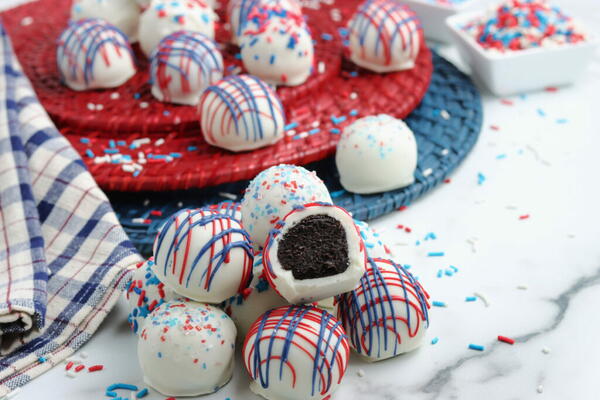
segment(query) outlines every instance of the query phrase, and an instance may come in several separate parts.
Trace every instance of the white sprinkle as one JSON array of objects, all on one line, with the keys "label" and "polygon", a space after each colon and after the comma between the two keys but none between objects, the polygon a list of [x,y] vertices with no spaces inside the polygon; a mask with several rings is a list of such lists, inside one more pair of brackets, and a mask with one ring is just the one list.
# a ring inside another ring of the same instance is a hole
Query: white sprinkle
[{"label": "white sprinkle", "polygon": [[547,354],[549,354],[551,351],[551,349],[547,347],[543,347],[542,349],[542,353]]},{"label": "white sprinkle", "polygon": [[448,120],[452,117],[451,116],[447,110],[443,109],[442,109],[440,113],[443,119]]},{"label": "white sprinkle", "polygon": [[526,285],[519,285],[518,284],[517,289],[522,290],[527,290],[528,288],[528,286]]},{"label": "white sprinkle", "polygon": [[165,159],[165,161],[169,163],[173,161],[173,157],[170,156],[166,156]]},{"label": "white sprinkle", "polygon": [[507,205],[506,208],[508,210],[517,210],[517,207],[512,205]]},{"label": "white sprinkle", "polygon": [[485,307],[489,307],[490,304],[486,297],[483,294],[476,292],[475,291],[474,296],[475,296],[479,298],[484,303]]},{"label": "white sprinkle", "polygon": [[241,67],[238,66],[234,68],[231,72],[232,75],[237,75],[242,72],[242,71]]},{"label": "white sprinkle", "polygon": [[352,92],[351,94],[350,92],[350,99],[354,99],[353,100],[358,98],[358,94],[356,92]]},{"label": "white sprinkle", "polygon": [[143,203],[144,208],[145,207],[149,205],[150,204],[150,200],[149,199],[145,199]]},{"label": "white sprinkle", "polygon": [[26,16],[28,17],[24,17],[21,21],[21,25],[23,26],[27,26],[31,25],[34,21],[34,19],[30,16]]},{"label": "white sprinkle", "polygon": [[99,111],[103,110],[104,107],[103,104],[97,104],[96,106],[96,110]]},{"label": "white sprinkle", "polygon": [[130,164],[123,164],[122,166],[122,170],[125,172],[133,173],[135,170],[135,168]]},{"label": "white sprinkle", "polygon": [[323,74],[325,72],[326,66],[324,62],[322,61],[321,60],[318,64],[318,72],[319,74]]},{"label": "white sprinkle", "polygon": [[157,140],[154,145],[156,146],[160,146],[164,144],[165,142],[166,141],[162,138],[161,138]]},{"label": "white sprinkle", "polygon": [[180,208],[184,207],[183,206],[183,204],[181,201],[177,203],[177,207]]},{"label": "white sprinkle", "polygon": [[[111,161],[120,161],[122,157],[122,155],[120,154],[113,154],[115,155],[111,155],[110,158]],[[107,157],[109,157],[108,155]]]},{"label": "white sprinkle", "polygon": [[88,358],[88,353],[84,352],[80,352],[80,354],[79,354],[81,358],[85,359]]},{"label": "white sprinkle", "polygon": [[95,157],[94,160],[94,164],[101,164],[105,163],[110,162],[110,157],[106,156],[101,156],[103,157]]},{"label": "white sprinkle", "polygon": [[88,110],[93,111],[97,108],[96,107],[94,103],[88,103],[87,106]]},{"label": "white sprinkle", "polygon": [[71,370],[66,372],[66,376],[70,378],[75,378],[77,376],[76,373],[75,373]]},{"label": "white sprinkle", "polygon": [[149,103],[147,102],[142,102],[139,104],[140,108],[144,109],[149,107]]},{"label": "white sprinkle", "polygon": [[314,121],[311,125],[312,128],[318,128],[320,125],[320,121]]},{"label": "white sprinkle", "polygon": [[293,129],[292,129],[288,131],[287,130],[286,135],[290,136],[294,136],[296,133],[297,132]]},{"label": "white sprinkle", "polygon": [[360,369],[357,371],[357,375],[360,377],[364,377],[365,375],[365,374],[364,370]]},{"label": "white sprinkle", "polygon": [[441,155],[446,156],[449,154],[449,149],[446,148],[444,149],[440,152]]},{"label": "white sprinkle", "polygon": [[539,385],[537,388],[537,392],[541,394],[542,392],[543,394],[544,389],[543,385]]},{"label": "white sprinkle", "polygon": [[138,152],[138,158],[140,159],[144,159],[145,157],[145,153],[142,152]]},{"label": "white sprinkle", "polygon": [[433,170],[431,168],[427,168],[427,169],[423,171],[423,176],[426,177],[427,177],[433,173]]},{"label": "white sprinkle", "polygon": [[395,245],[398,246],[407,246],[410,244],[406,242],[396,242]]},{"label": "white sprinkle", "polygon": [[145,220],[143,219],[145,218],[133,218],[132,221],[132,223],[137,224],[143,224]]},{"label": "white sprinkle", "polygon": [[145,159],[138,159],[137,162],[139,164],[146,164],[147,162],[147,160]]},{"label": "white sprinkle", "polygon": [[[139,171],[143,170],[143,169],[142,165],[138,164],[139,163],[136,163],[132,164],[132,165],[135,170],[141,170]],[[144,161],[145,163],[145,160]]]},{"label": "white sprinkle", "polygon": [[177,125],[181,123],[181,118],[177,116],[176,118],[175,116],[174,123],[176,125]]},{"label": "white sprinkle", "polygon": [[304,131],[306,132],[303,132],[297,135],[298,140],[299,139],[302,139],[308,136],[308,132]]},{"label": "white sprinkle", "polygon": [[115,100],[120,98],[120,94],[117,92],[113,92],[112,94],[111,92],[110,99]]},{"label": "white sprinkle", "polygon": [[224,192],[219,192],[219,196],[229,199],[234,201],[237,200],[237,196],[235,194]]},{"label": "white sprinkle", "polygon": [[151,139],[146,137],[147,138],[142,138],[134,140],[132,143],[136,145],[142,145],[147,144],[151,142]]}]

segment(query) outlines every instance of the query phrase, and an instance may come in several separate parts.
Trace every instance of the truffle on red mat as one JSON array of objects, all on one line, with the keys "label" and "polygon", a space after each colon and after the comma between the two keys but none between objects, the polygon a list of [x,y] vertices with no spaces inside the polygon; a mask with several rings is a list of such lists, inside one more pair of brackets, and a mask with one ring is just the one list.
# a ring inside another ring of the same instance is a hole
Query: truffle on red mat
[{"label": "truffle on red mat", "polygon": [[265,274],[271,285],[283,298],[292,303],[308,303],[318,301],[353,289],[365,272],[365,250],[363,241],[351,216],[343,209],[328,203],[311,203],[303,206],[297,206],[275,225],[267,240],[263,254],[263,261]]}]

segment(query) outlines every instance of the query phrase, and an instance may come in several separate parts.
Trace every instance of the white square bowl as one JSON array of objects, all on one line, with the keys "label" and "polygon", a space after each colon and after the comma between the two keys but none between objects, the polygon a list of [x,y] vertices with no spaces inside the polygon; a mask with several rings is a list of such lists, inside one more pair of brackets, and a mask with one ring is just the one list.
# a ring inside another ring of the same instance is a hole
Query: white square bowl
[{"label": "white square bowl", "polygon": [[418,16],[422,24],[426,37],[440,42],[447,43],[451,42],[451,38],[450,33],[445,22],[447,18],[458,13],[466,12],[484,8],[489,4],[490,0],[466,0],[462,3],[453,5],[439,4],[433,1],[421,0],[403,0],[403,2],[411,8]]},{"label": "white square bowl", "polygon": [[498,96],[505,96],[543,89],[547,87],[571,84],[583,73],[593,58],[595,49],[598,44],[597,39],[588,34],[585,41],[573,44],[566,44],[550,48],[534,48],[522,50],[501,52],[486,50],[469,34],[461,28],[468,23],[483,16],[483,12],[470,12],[452,16],[447,19],[446,23],[453,35],[459,52],[464,61],[469,65],[476,79],[484,84],[493,93]]}]

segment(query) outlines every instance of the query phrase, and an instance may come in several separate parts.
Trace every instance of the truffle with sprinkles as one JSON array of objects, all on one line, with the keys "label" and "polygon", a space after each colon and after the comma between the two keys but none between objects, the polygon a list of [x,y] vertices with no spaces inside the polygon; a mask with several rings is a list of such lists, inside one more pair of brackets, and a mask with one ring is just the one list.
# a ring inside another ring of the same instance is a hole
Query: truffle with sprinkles
[{"label": "truffle with sprinkles", "polygon": [[330,314],[315,307],[285,306],[267,312],[253,324],[247,336],[242,351],[245,366],[252,380],[249,388],[255,393],[271,400],[285,399],[289,400],[328,399],[341,382],[346,371],[349,355],[349,345],[345,334],[339,322]]},{"label": "truffle with sprinkles", "polygon": [[368,259],[367,271],[353,291],[341,295],[338,299],[338,316],[342,322],[354,350],[369,361],[378,361],[393,357],[413,350],[420,346],[429,325],[428,310],[430,306],[428,300],[429,296],[418,281],[404,267],[389,260],[379,259]]},{"label": "truffle with sprinkles", "polygon": [[160,229],[154,244],[154,254],[155,260],[154,271],[159,278],[179,294],[198,301],[219,304],[247,287],[251,279],[253,260],[253,253],[249,235],[241,226],[239,222],[223,214],[203,209],[184,209],[170,217]]},{"label": "truffle with sprinkles", "polygon": [[414,12],[405,5],[395,0],[366,0],[358,9],[348,24],[349,37],[348,50],[350,59],[356,64],[362,67],[379,73],[404,70],[413,68],[420,49],[423,36],[420,22]]},{"label": "truffle with sprinkles", "polygon": [[257,76],[269,83],[275,85],[295,86],[303,84],[309,77],[313,71],[314,57],[314,47],[309,28],[301,17],[291,16],[281,17],[266,15],[257,26],[248,24],[240,39],[241,56],[244,66],[249,73]]},{"label": "truffle with sprinkles", "polygon": [[61,35],[58,41],[56,57],[59,74],[62,82],[73,90],[84,90],[102,88],[111,88],[120,86],[132,77],[136,71],[133,52],[127,38],[119,29],[105,21],[98,19],[84,19],[69,23],[68,27]]},{"label": "truffle with sprinkles", "polygon": [[242,220],[244,228],[249,232],[256,250],[263,246],[270,231],[278,220],[283,217],[295,207],[314,202],[321,202],[332,203],[331,198],[327,188],[314,172],[309,171],[302,167],[283,164],[264,170],[252,180],[245,191],[242,201]]},{"label": "truffle with sprinkles", "polygon": [[147,384],[166,396],[193,396],[216,392],[230,380],[234,363],[234,354],[236,331],[234,323],[223,311],[215,306],[188,301],[173,300],[156,308],[145,322],[138,341],[138,358]]},{"label": "truffle with sprinkles", "polygon": [[215,33],[215,23],[217,16],[213,10],[205,0],[153,0],[140,17],[139,30],[139,39],[141,48],[146,55],[150,56],[162,39],[171,34],[182,30],[201,33],[212,39]]},{"label": "truffle with sprinkles", "polygon": [[515,51],[539,47],[553,47],[568,44],[573,44],[586,40],[586,36],[578,27],[574,20],[562,12],[560,8],[552,6],[545,0],[509,0],[503,2],[481,19],[472,21],[462,28],[475,39],[483,48],[501,51]]},{"label": "truffle with sprinkles", "polygon": [[133,273],[131,279],[127,285],[125,295],[128,302],[131,308],[128,319],[131,328],[134,333],[139,333],[144,320],[155,308],[167,301],[171,300],[176,297],[174,291],[162,283],[154,273],[152,269],[154,263],[153,256],[147,260],[137,265],[137,269]]},{"label": "truffle with sprinkles", "polygon": [[191,105],[198,104],[202,92],[209,86],[222,79],[224,69],[222,56],[216,46],[215,42],[202,33],[194,32],[178,31],[164,38],[160,43],[151,58],[151,64],[150,75],[152,83],[152,94],[160,101]]},{"label": "truffle with sprinkles", "polygon": [[283,138],[285,121],[283,106],[276,93],[263,81],[256,77],[248,75],[231,75],[207,88],[202,96],[199,107],[202,132],[205,139],[209,144],[235,152],[251,150],[274,144]]},{"label": "truffle with sprinkles", "polygon": [[71,10],[71,19],[75,21],[90,18],[96,18],[104,20],[113,25],[123,32],[128,37],[131,42],[137,41],[137,34],[140,11],[138,6],[135,1],[129,0],[75,0],[72,5]]}]

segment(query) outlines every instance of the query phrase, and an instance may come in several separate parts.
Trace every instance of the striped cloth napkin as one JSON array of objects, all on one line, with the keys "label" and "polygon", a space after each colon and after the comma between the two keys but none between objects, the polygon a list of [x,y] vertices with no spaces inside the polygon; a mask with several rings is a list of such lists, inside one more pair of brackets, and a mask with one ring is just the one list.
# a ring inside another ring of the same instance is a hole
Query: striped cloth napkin
[{"label": "striped cloth napkin", "polygon": [[0,397],[36,377],[69,356],[90,337],[115,303],[124,285],[128,268],[141,260],[120,225],[104,193],[100,190],[77,153],[57,130],[38,101],[14,54],[7,33],[0,24]]}]

